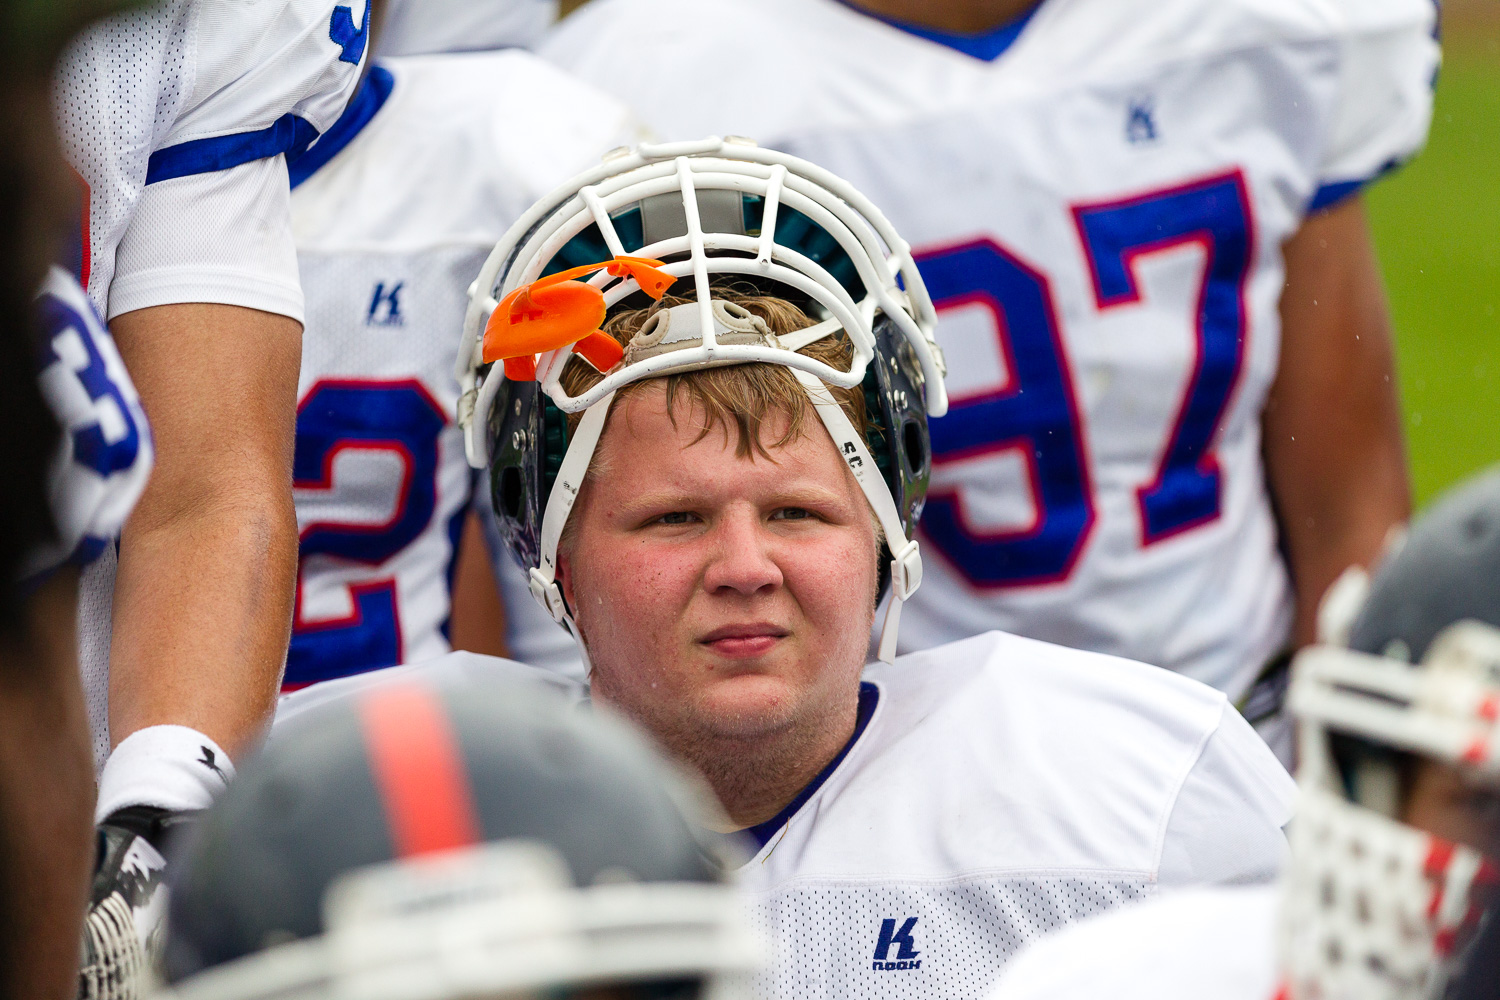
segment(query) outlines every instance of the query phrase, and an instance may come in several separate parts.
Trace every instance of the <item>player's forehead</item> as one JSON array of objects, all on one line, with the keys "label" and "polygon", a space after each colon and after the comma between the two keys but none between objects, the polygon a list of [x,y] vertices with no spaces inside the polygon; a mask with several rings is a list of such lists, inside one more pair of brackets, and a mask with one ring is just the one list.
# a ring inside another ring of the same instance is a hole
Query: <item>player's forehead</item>
[{"label": "player's forehead", "polygon": [[858,489],[827,432],[816,418],[802,420],[800,433],[786,437],[793,415],[775,407],[762,415],[758,435],[766,453],[740,447],[741,434],[751,433],[728,419],[710,420],[702,407],[684,394],[675,395],[669,403],[665,379],[652,379],[617,400],[610,413],[594,457],[591,478],[611,491],[635,494],[640,492],[694,494],[709,498],[731,499],[738,494],[765,496],[781,493],[816,491],[844,501],[859,498]]}]

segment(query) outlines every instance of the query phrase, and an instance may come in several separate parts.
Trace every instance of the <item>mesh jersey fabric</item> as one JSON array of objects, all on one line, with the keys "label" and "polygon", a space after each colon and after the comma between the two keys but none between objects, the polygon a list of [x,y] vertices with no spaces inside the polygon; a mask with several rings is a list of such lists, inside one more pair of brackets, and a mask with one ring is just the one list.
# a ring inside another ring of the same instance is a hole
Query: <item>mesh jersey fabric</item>
[{"label": "mesh jersey fabric", "polygon": [[622,96],[664,140],[739,133],[811,160],[845,178],[878,205],[913,248],[939,311],[937,337],[947,356],[951,413],[932,422],[933,477],[921,528],[925,579],[902,616],[902,649],[922,648],[996,628],[1166,666],[1240,697],[1290,636],[1292,597],[1262,463],[1261,413],[1279,362],[1282,246],[1313,207],[1328,204],[1414,152],[1424,139],[1437,54],[1431,0],[1043,0],[1010,46],[990,61],[870,17],[837,0],[597,0],[560,23],[538,52]]},{"label": "mesh jersey fabric", "polygon": [[1273,886],[1184,889],[1068,928],[1020,954],[988,995],[989,1000],[1146,1000],[1266,1000],[1276,995],[1279,981],[1275,943],[1278,890]]},{"label": "mesh jersey fabric", "polygon": [[[175,153],[183,177],[213,173],[263,158],[278,162],[291,141],[306,142],[336,120],[356,83],[364,54],[366,4],[355,0],[279,0],[250,4],[209,3],[204,0],[157,0],[145,7],[99,21],[74,39],[60,60],[55,79],[55,106],[64,152],[83,182],[88,293],[109,319],[121,312],[110,300],[117,277],[132,308],[183,301],[223,301],[301,316],[287,301],[287,289],[296,285],[295,260],[283,233],[285,173],[272,169],[230,171],[235,177],[181,184],[147,195],[153,162]],[[203,255],[201,275],[192,269],[198,258],[172,252],[185,239]],[[271,213],[247,231],[243,229],[245,206]],[[136,223],[138,204],[144,196],[161,204]],[[236,184],[248,186],[236,196],[241,205],[216,200]],[[273,278],[263,298],[250,293],[262,278]],[[117,249],[133,227],[132,246],[117,260]],[[240,274],[237,292],[235,283],[225,281],[225,272]],[[173,266],[178,270],[170,281],[161,270]]]},{"label": "mesh jersey fabric", "polygon": [[[635,126],[623,106],[526,52],[513,51],[381,59],[368,83],[387,95],[352,139],[341,126],[328,134],[347,143],[297,185],[290,200],[307,315],[300,378],[294,489],[302,546],[292,640],[285,679],[293,687],[447,653],[451,576],[457,541],[474,484],[454,416],[459,391],[453,368],[471,283],[504,231],[538,198],[634,135]],[[553,101],[593,109],[589,116],[556,116]],[[505,573],[520,575],[505,553]],[[369,99],[361,92],[350,112]],[[520,619],[524,606],[506,614]]]},{"label": "mesh jersey fabric", "polygon": [[[1016,951],[1047,932],[1192,877],[1240,881],[1274,876],[1286,851],[1281,829],[1290,814],[1294,785],[1266,747],[1243,722],[1236,724],[1222,694],[1188,679],[1151,667],[995,632],[866,668],[865,677],[880,693],[872,718],[843,760],[736,876],[752,913],[775,939],[774,966],[762,979],[760,993],[783,998],[888,996],[979,996]],[[339,696],[416,671],[525,673],[512,662],[456,652],[429,663],[370,673],[284,696],[278,718],[289,718],[315,699]],[[538,683],[570,685],[582,701],[586,687],[537,669]],[[1207,817],[1217,808],[1217,822],[1184,822],[1179,817]]]}]

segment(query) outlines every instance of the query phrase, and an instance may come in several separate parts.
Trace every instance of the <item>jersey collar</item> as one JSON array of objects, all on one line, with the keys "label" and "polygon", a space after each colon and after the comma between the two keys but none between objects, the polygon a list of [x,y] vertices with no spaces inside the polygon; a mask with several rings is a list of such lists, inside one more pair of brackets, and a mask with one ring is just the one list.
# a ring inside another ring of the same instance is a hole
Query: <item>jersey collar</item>
[{"label": "jersey collar", "polygon": [[744,831],[756,842],[758,848],[763,848],[771,839],[808,801],[837,769],[864,732],[878,704],[879,690],[877,686],[867,681],[862,681],[859,689],[856,725],[850,738],[829,764],[777,815]]},{"label": "jersey collar", "polygon": [[836,0],[861,14],[873,18],[905,32],[951,48],[980,61],[993,62],[1013,45],[1042,5],[1041,1],[1018,18],[984,32],[970,34],[944,31],[893,18],[886,17],[856,6],[848,0]]},{"label": "jersey collar", "polygon": [[288,155],[287,161],[290,185],[294,190],[339,153],[367,126],[389,97],[394,85],[394,78],[390,71],[379,65],[374,64],[340,118],[315,142],[298,155]]}]

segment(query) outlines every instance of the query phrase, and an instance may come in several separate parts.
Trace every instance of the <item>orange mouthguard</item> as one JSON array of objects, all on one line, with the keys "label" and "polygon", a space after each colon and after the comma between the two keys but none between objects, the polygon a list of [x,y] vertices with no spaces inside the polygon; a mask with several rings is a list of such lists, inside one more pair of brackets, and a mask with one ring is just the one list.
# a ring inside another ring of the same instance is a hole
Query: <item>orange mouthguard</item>
[{"label": "orange mouthguard", "polygon": [[663,261],[619,255],[613,260],[574,268],[539,279],[506,295],[490,316],[484,333],[482,359],[487,363],[503,359],[506,377],[519,382],[536,379],[537,355],[575,344],[575,351],[600,372],[606,372],[621,360],[624,349],[611,337],[599,331],[607,313],[602,290],[575,279],[605,269],[612,275],[632,277],[651,298],[659,300],[676,279],[662,270]]}]

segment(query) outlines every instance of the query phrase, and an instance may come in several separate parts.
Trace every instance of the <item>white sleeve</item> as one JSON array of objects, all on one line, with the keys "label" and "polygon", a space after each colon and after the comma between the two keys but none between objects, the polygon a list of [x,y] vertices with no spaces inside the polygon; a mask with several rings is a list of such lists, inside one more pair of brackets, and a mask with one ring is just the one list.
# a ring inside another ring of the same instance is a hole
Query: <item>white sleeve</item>
[{"label": "white sleeve", "polygon": [[151,306],[187,302],[234,304],[303,320],[303,302],[290,217],[290,191],[284,157],[279,155],[223,170],[181,177],[148,185],[139,199],[134,216],[117,249],[115,273],[108,296],[108,318]]},{"label": "white sleeve", "polygon": [[1328,208],[1415,155],[1425,143],[1431,118],[1433,89],[1441,58],[1436,33],[1437,7],[1431,0],[1341,0],[1344,33],[1340,47],[1339,96],[1327,145],[1320,166],[1318,185],[1307,210]]},{"label": "white sleeve", "polygon": [[1208,740],[1180,789],[1167,822],[1158,869],[1158,884],[1165,887],[1201,884],[1247,884],[1267,882],[1278,875],[1289,853],[1283,827],[1291,819],[1296,788],[1294,782],[1267,746],[1232,705],[1225,704],[1218,727]]},{"label": "white sleeve", "polygon": [[265,144],[293,133],[297,142],[307,142],[336,122],[354,91],[367,53],[369,0],[258,0],[254,3],[227,3],[196,0],[191,51],[194,67],[189,91],[167,132],[155,141],[148,182],[212,168],[226,157],[242,162],[286,151],[286,146],[266,153]]},{"label": "white sleeve", "polygon": [[291,225],[285,152],[303,148],[337,120],[355,87],[367,48],[369,0],[265,0],[254,4],[196,3],[190,27],[191,86],[170,126],[155,142],[139,202],[118,246],[109,297],[108,318],[150,306],[181,302],[210,302],[244,306],[302,319],[303,306]]}]

